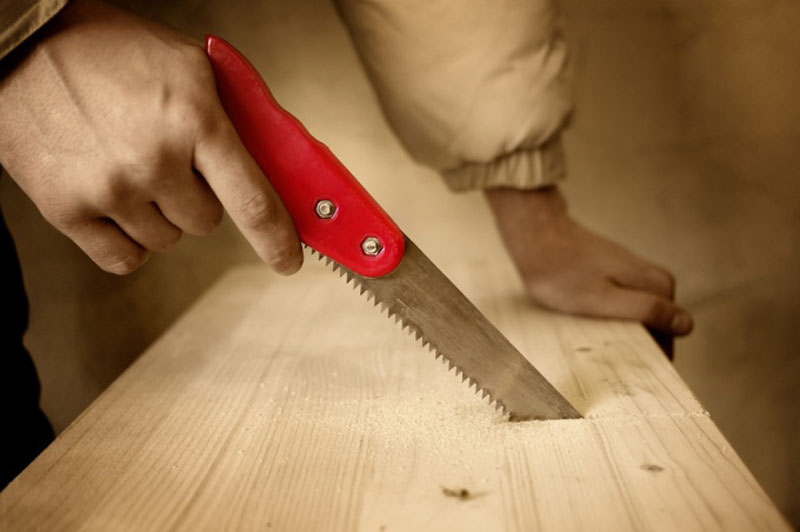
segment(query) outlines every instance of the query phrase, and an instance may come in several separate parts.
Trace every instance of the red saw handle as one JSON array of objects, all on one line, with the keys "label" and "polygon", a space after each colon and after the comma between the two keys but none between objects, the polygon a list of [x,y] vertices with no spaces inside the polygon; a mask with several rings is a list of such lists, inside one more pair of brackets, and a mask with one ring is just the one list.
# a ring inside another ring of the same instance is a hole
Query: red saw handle
[{"label": "red saw handle", "polygon": [[292,218],[301,240],[309,246],[364,277],[380,277],[391,273],[403,258],[404,236],[391,219],[328,148],[310,135],[300,121],[279,106],[264,81],[249,61],[227,42],[215,36],[206,36],[206,50],[214,72],[220,101],[246,147],[280,196]]}]

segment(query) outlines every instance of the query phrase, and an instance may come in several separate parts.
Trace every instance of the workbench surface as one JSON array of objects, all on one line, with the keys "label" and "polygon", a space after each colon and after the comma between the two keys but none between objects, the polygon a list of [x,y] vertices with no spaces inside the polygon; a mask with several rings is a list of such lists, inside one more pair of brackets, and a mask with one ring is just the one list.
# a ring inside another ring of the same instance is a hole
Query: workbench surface
[{"label": "workbench surface", "polygon": [[258,265],[232,270],[148,350],[0,495],[1,530],[365,530],[369,531],[608,530],[789,530],[786,522],[652,340],[638,324],[584,319],[544,312],[526,302],[506,272],[485,264],[465,264],[445,270],[473,301],[585,416],[585,420],[509,423],[442,364],[315,260],[299,275],[280,280]]}]

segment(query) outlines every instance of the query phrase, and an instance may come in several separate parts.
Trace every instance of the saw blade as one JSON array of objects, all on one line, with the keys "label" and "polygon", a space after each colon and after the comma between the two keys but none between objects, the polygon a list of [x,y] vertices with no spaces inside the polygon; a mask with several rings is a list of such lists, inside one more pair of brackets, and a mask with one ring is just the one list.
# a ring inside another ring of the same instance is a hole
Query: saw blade
[{"label": "saw blade", "polygon": [[581,418],[580,414],[488,320],[428,258],[406,235],[406,249],[400,265],[389,275],[378,278],[367,278],[355,273],[333,260],[310,248],[313,254],[324,260],[357,288],[397,322],[439,358],[443,359],[465,381],[485,398],[508,414],[511,420],[554,419]]}]

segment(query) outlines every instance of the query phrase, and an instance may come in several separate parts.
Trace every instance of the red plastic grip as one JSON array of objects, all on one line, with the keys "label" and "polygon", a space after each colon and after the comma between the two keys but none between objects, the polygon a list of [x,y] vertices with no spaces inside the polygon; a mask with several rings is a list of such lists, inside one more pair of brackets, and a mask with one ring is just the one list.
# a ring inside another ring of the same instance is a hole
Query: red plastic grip
[{"label": "red plastic grip", "polygon": [[[309,246],[364,277],[380,277],[391,273],[399,264],[404,252],[404,238],[402,232],[363,187],[326,146],[310,135],[300,121],[279,106],[264,81],[249,61],[227,42],[215,36],[206,36],[206,50],[213,69],[220,101],[246,147],[278,193],[292,218],[301,240]],[[331,219],[317,215],[317,203],[323,200],[331,201],[336,208]],[[370,237],[377,238],[381,249],[376,255],[366,254],[361,245]]]}]

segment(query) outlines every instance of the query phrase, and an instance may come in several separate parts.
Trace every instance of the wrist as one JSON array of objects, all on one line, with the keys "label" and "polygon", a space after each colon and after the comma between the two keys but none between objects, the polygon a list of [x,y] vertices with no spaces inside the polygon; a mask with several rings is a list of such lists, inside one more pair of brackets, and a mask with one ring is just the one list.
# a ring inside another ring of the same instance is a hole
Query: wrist
[{"label": "wrist", "polygon": [[533,189],[491,188],[484,191],[485,196],[496,219],[502,230],[517,228],[515,229],[535,230],[552,226],[559,221],[568,218],[567,206],[566,201],[556,185]]}]

